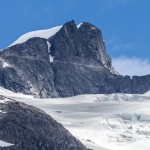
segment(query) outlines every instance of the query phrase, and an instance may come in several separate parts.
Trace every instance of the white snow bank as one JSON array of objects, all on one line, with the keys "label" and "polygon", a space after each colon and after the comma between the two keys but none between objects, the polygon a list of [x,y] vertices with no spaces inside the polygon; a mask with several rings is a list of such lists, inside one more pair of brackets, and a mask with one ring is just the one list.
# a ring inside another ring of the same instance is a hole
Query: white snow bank
[{"label": "white snow bank", "polygon": [[13,43],[8,47],[21,43],[26,42],[28,39],[36,37],[39,37],[48,39],[49,38],[58,32],[62,27],[63,26],[56,26],[58,27],[54,27],[49,29],[43,30],[33,31],[25,34],[20,37]]},{"label": "white snow bank", "polygon": [[6,147],[14,145],[15,144],[8,143],[1,140],[0,141],[0,147]]},{"label": "white snow bank", "polygon": [[81,23],[77,25],[77,28],[81,28],[79,27],[84,23]]}]

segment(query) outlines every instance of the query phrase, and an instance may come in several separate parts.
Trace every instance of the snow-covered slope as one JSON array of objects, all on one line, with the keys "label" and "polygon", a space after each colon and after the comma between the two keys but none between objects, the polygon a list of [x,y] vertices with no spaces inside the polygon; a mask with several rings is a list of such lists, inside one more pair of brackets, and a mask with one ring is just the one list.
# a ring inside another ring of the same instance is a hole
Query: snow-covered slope
[{"label": "snow-covered slope", "polygon": [[[22,43],[27,41],[28,39],[36,37],[46,38],[47,39],[56,34],[62,27],[63,26],[57,26],[49,29],[41,30],[33,31],[26,33],[18,38],[17,40],[10,45],[9,46],[9,47],[14,45]],[[84,23],[81,23],[77,25],[77,28],[81,28],[79,27]]]},{"label": "snow-covered slope", "polygon": [[7,91],[5,92],[1,87],[1,94],[19,101],[25,102],[25,103],[36,106],[52,116],[59,122],[63,124],[70,132],[80,140],[88,147],[94,150],[149,150],[150,136],[150,97],[143,95],[119,94],[115,94],[105,95],[101,94],[97,95],[84,95],[68,98],[46,99],[35,99],[31,96],[27,96],[22,94],[17,94]]},{"label": "snow-covered slope", "polygon": [[36,37],[46,38],[47,39],[54,35],[55,34],[60,30],[62,26],[56,26],[58,27],[49,28],[51,29],[41,30],[33,31],[25,34],[20,37],[14,42],[9,46],[9,47],[14,45],[22,43],[27,41],[28,39]]},{"label": "snow-covered slope", "polygon": [[[57,26],[49,29],[41,30],[33,31],[26,33],[18,38],[17,40],[10,45],[9,46],[9,47],[14,45],[22,43],[27,41],[28,39],[36,37],[46,38],[47,39],[56,34],[62,27],[63,26]],[[81,28],[79,27],[84,23],[81,23],[77,25],[77,28]]]}]

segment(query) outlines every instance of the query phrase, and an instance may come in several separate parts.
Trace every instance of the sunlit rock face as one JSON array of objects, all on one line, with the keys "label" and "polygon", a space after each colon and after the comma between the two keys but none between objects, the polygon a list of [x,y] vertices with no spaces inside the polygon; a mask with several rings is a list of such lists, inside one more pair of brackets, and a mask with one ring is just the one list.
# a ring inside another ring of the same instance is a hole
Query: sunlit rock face
[{"label": "sunlit rock face", "polygon": [[[84,22],[77,26],[74,21],[66,22],[61,28],[60,26],[51,31],[49,38],[42,38],[45,37],[40,31],[40,35],[36,37],[31,36],[32,32],[28,38],[26,33],[26,41],[18,42],[19,44],[16,43],[10,47],[0,52],[0,85],[6,88],[15,92],[19,92],[33,95],[36,97],[46,98],[49,97],[64,97],[73,96],[81,94],[88,94],[111,93],[143,93],[150,90],[150,75],[141,77],[133,77],[132,79],[128,76],[123,77],[116,72],[112,66],[111,60],[108,54],[107,54],[101,31],[96,27],[88,23]],[[49,29],[46,35],[48,37]]]}]

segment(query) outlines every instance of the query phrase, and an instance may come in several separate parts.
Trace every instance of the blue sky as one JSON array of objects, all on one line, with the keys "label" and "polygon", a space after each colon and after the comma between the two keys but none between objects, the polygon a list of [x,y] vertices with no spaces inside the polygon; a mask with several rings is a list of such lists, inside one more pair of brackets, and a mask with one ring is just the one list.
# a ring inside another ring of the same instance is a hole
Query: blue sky
[{"label": "blue sky", "polygon": [[[102,30],[103,36],[106,43],[107,50],[109,54],[113,59],[115,61],[123,60],[128,62],[130,58],[130,60],[137,61],[136,65],[144,62],[145,64],[150,66],[150,50],[149,46],[150,40],[150,1],[148,0],[0,0],[0,17],[1,21],[0,32],[0,49],[8,46],[20,36],[25,33],[30,31],[49,28],[54,26],[61,25],[66,22],[70,20],[75,20],[77,24],[84,21],[89,22],[93,24]],[[148,69],[145,69],[141,74],[149,74]],[[116,66],[120,70],[122,66]],[[131,67],[138,67],[134,66],[131,62]],[[113,65],[119,65],[119,61],[117,63]],[[138,74],[140,74],[140,69]]]}]

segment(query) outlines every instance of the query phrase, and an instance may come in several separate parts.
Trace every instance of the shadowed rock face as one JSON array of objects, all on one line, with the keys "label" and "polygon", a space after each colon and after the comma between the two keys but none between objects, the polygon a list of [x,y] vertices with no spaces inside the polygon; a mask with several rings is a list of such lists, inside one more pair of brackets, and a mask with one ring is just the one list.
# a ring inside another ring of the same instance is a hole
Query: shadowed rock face
[{"label": "shadowed rock face", "polygon": [[[48,39],[38,38],[33,38],[23,43],[15,45],[4,50],[0,54],[0,85],[8,89],[16,92],[20,92],[28,94],[32,94],[36,96],[44,98],[49,97],[65,97],[83,94],[115,93],[143,93],[150,90],[150,75],[140,77],[134,76],[132,79],[128,76],[124,76],[118,75],[112,66],[111,60],[106,51],[105,44],[102,37],[101,31],[94,26],[88,23],[82,23],[78,29],[74,21],[70,21],[64,25],[56,34]],[[53,61],[49,60],[53,57]]]},{"label": "shadowed rock face", "polygon": [[86,150],[86,147],[79,141],[74,137],[60,124],[48,115],[42,111],[34,107],[27,105],[23,103],[15,102],[7,102],[3,103],[0,103],[0,108],[3,112],[0,112],[0,140],[14,144],[13,146],[5,147],[0,147],[0,150]]}]

